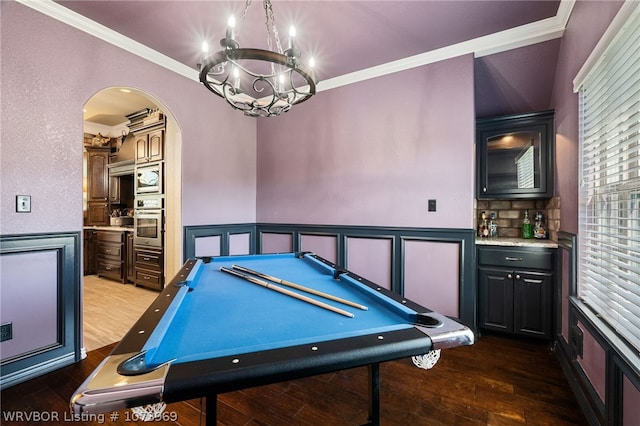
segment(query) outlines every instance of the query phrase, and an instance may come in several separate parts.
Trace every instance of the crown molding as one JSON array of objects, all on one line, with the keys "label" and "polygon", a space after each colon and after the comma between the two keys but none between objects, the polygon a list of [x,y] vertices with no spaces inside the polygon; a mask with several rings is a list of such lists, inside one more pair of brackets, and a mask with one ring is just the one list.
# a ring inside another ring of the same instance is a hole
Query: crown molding
[{"label": "crown molding", "polygon": [[[317,92],[331,89],[406,70],[452,58],[472,53],[476,58],[506,51],[562,37],[575,2],[575,0],[561,0],[556,16],[507,30],[455,44],[416,55],[332,78],[318,83]],[[129,52],[194,81],[199,82],[198,71],[113,30],[66,8],[52,0],[15,0],[20,3]]]}]

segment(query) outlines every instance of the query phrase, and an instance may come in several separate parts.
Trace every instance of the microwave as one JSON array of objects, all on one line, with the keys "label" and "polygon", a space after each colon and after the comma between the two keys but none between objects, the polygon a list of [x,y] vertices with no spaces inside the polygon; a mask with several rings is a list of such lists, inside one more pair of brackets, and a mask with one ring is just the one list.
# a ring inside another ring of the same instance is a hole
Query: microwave
[{"label": "microwave", "polygon": [[137,166],[135,169],[135,194],[163,194],[163,168],[162,163],[156,163],[154,164],[148,164],[141,166]]}]

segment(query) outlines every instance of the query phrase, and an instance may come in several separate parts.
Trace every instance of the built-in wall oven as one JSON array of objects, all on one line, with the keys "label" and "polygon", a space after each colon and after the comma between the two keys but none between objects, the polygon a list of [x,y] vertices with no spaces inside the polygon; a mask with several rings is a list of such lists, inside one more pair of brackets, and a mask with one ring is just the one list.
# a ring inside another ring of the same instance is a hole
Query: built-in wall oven
[{"label": "built-in wall oven", "polygon": [[135,199],[134,224],[134,244],[140,246],[163,247],[164,203],[164,194],[147,194],[145,195],[137,195]]},{"label": "built-in wall oven", "polygon": [[158,210],[148,209],[146,210],[136,210],[134,216],[134,245],[140,246],[161,247],[163,246],[163,210]]}]

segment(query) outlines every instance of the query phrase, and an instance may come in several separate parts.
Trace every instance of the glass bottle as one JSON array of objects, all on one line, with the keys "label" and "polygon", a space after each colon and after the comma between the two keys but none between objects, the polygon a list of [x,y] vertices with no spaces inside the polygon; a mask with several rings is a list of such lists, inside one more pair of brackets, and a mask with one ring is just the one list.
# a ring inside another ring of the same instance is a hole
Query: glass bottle
[{"label": "glass bottle", "polygon": [[544,225],[544,221],[542,213],[539,210],[536,214],[535,220],[534,233],[534,238],[539,239],[545,239],[547,238],[547,234],[546,229]]},{"label": "glass bottle", "polygon": [[481,238],[487,238],[489,235],[489,229],[486,216],[486,212],[482,211],[481,215],[481,219],[480,230],[479,234]]},{"label": "glass bottle", "polygon": [[489,229],[489,237],[494,238],[498,237],[497,236],[497,225],[495,221],[496,217],[496,216],[495,212],[491,212],[490,216]]},{"label": "glass bottle", "polygon": [[525,239],[529,239],[533,238],[533,227],[531,222],[529,218],[528,210],[525,210],[524,217],[522,225],[522,238]]}]

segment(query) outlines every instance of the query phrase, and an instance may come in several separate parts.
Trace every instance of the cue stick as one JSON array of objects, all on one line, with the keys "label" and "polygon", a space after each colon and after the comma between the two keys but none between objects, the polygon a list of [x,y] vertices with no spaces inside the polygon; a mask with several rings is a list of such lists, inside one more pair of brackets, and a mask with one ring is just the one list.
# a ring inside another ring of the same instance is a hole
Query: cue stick
[{"label": "cue stick", "polygon": [[220,267],[220,271],[226,272],[268,289],[273,290],[297,299],[314,305],[334,312],[348,317],[353,318],[354,314],[335,307],[289,290],[275,285],[246,274],[230,269],[224,267]]},{"label": "cue stick", "polygon": [[325,298],[363,310],[367,310],[369,309],[365,306],[354,302],[329,294],[288,281],[256,271],[237,265],[232,265],[232,268],[272,281],[276,283],[297,289],[306,292]]}]

